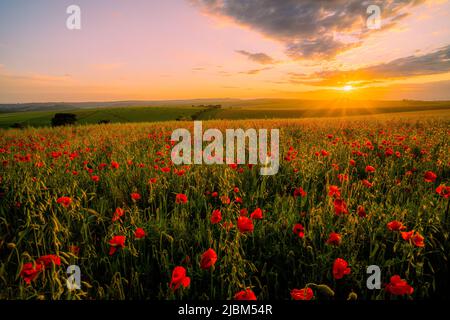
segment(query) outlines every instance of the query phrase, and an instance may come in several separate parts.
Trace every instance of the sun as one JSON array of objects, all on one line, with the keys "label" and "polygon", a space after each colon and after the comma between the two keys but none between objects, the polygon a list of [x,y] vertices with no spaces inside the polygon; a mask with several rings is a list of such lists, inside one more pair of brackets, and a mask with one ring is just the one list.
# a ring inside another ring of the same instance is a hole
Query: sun
[{"label": "sun", "polygon": [[347,85],[343,87],[343,91],[348,92],[353,90],[353,87],[351,85]]}]

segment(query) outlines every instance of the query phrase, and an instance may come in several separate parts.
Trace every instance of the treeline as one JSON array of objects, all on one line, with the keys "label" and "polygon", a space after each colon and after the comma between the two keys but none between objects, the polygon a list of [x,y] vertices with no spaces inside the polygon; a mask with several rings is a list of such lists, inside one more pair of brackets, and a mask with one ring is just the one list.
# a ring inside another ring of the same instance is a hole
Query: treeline
[{"label": "treeline", "polygon": [[[74,125],[77,123],[78,119],[77,120],[77,115],[72,113],[56,113],[53,117],[50,122],[51,126],[54,127],[70,125]],[[27,123],[15,123],[11,125],[11,128],[23,129],[23,128],[27,127]],[[101,124],[107,124],[112,122],[109,120],[101,120],[96,123]]]},{"label": "treeline", "polygon": [[[195,121],[196,120],[202,119],[205,114],[212,111],[213,110],[221,109],[222,105],[218,104],[219,105],[202,105],[194,106],[194,105],[191,107],[201,107],[205,109],[200,110],[192,115],[190,116],[190,121],[191,120]],[[176,119],[178,121],[184,121],[189,120],[181,117]]]}]

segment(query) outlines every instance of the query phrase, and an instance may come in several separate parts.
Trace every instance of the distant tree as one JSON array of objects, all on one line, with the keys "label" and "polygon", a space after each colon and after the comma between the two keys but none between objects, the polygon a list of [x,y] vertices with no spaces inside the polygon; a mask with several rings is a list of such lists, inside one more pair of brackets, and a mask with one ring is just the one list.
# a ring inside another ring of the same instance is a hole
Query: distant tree
[{"label": "distant tree", "polygon": [[75,114],[67,113],[58,113],[54,115],[55,116],[51,119],[51,123],[53,127],[58,126],[70,125],[75,124],[77,120]]},{"label": "distant tree", "polygon": [[97,124],[108,124],[112,122],[109,120],[101,120],[97,122],[99,123]]},{"label": "distant tree", "polygon": [[11,126],[11,128],[23,129],[24,127],[25,126],[21,123],[13,123]]}]

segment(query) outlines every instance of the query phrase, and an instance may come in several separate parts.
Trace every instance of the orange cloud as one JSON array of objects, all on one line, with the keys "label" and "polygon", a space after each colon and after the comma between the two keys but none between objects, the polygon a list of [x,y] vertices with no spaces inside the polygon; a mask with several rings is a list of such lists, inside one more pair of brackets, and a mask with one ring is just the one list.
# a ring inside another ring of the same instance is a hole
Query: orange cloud
[{"label": "orange cloud", "polygon": [[362,86],[375,83],[386,80],[408,78],[412,77],[445,73],[450,72],[450,44],[448,46],[427,54],[416,56],[410,56],[401,58],[385,63],[358,69],[345,71],[336,70],[317,72],[307,76],[303,75],[298,75],[294,73],[289,73],[291,83],[301,83],[316,86],[340,86],[348,84],[352,84]]}]

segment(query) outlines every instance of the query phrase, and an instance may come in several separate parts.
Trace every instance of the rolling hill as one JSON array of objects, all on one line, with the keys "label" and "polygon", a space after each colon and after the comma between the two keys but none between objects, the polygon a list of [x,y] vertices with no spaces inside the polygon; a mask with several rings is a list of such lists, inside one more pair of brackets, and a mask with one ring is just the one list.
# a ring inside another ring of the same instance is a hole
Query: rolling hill
[{"label": "rolling hill", "polygon": [[199,99],[197,100],[148,101],[93,102],[77,103],[47,103],[8,105],[0,105],[0,128],[8,128],[15,124],[21,126],[49,126],[51,119],[55,113],[62,112],[74,113],[77,117],[79,124],[93,124],[101,121],[115,123],[138,122],[148,122],[182,120],[246,119],[300,118],[323,117],[335,117],[400,113],[423,112],[441,113],[448,115],[450,111],[450,101],[368,101],[346,100],[321,101],[305,100],[259,99],[250,100],[216,99]]}]

